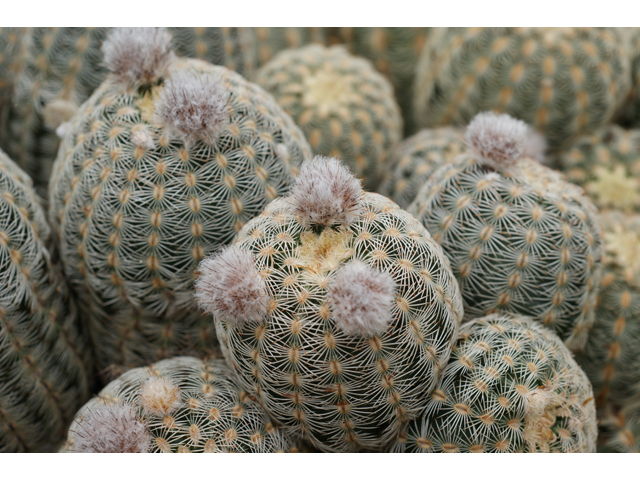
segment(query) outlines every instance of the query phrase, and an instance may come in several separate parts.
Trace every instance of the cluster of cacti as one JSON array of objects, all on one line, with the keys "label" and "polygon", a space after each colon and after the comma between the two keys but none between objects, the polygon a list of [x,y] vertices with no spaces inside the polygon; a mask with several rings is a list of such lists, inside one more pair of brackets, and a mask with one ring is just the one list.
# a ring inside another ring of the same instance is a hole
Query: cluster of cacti
[{"label": "cluster of cacti", "polygon": [[626,130],[616,125],[609,125],[591,134],[581,137],[575,144],[560,155],[558,160],[559,168],[564,171],[570,181],[584,188],[597,207],[604,209],[611,208],[628,211],[640,211],[640,130]]},{"label": "cluster of cacti", "polygon": [[578,188],[564,181],[559,174],[523,154],[527,128],[525,124],[504,114],[483,113],[477,116],[468,127],[465,138],[470,149],[453,164],[443,166],[426,182],[409,208],[423,223],[447,254],[462,291],[465,307],[465,319],[471,319],[494,312],[507,312],[529,316],[549,327],[573,348],[582,347],[594,320],[596,296],[600,278],[603,251],[600,227],[597,222],[596,209]]},{"label": "cluster of cacti", "polygon": [[110,74],[73,119],[61,144],[50,185],[50,219],[59,236],[60,250],[68,278],[84,306],[96,350],[97,365],[101,370],[113,365],[125,368],[145,365],[162,358],[180,354],[210,354],[216,345],[212,321],[197,311],[191,294],[196,267],[202,258],[233,239],[242,226],[259,213],[270,200],[286,193],[302,160],[312,154],[301,132],[269,95],[234,72],[201,61],[174,57],[169,34],[161,29],[116,29],[103,47]]},{"label": "cluster of cacti", "polygon": [[261,67],[269,61],[279,52],[286,49],[298,48],[311,43],[327,44],[327,32],[325,28],[319,27],[255,27],[255,32],[257,40],[257,51],[258,63]]},{"label": "cluster of cacti", "polygon": [[612,29],[577,28],[455,28],[439,29],[430,35],[428,44],[423,50],[417,68],[414,97],[416,118],[419,128],[451,123],[464,125],[480,112],[494,109],[529,123],[545,135],[552,152],[567,147],[580,136],[608,123],[624,100],[630,87],[629,62],[616,31]]},{"label": "cluster of cacti", "polygon": [[443,252],[417,220],[381,195],[362,192],[359,181],[334,159],[318,157],[304,165],[289,197],[273,201],[261,215],[245,225],[233,246],[201,264],[196,294],[201,305],[213,314],[222,350],[247,392],[259,399],[269,413],[294,437],[305,437],[323,451],[353,451],[382,448],[394,439],[403,423],[421,413],[431,391],[449,357],[462,315],[460,292]]},{"label": "cluster of cacti", "polygon": [[292,451],[294,445],[269,419],[261,406],[242,390],[231,369],[220,359],[204,361],[191,357],[175,357],[149,366],[130,370],[106,386],[99,394],[80,409],[70,430],[63,452],[98,453],[131,453],[248,452],[263,453]]},{"label": "cluster of cacti", "polygon": [[590,383],[566,347],[555,334],[526,317],[494,314],[463,325],[460,338],[454,348],[451,359],[430,398],[424,414],[421,418],[411,421],[395,442],[393,451],[402,452],[595,452],[597,429],[595,404]]},{"label": "cluster of cacti", "polygon": [[402,131],[402,120],[399,109],[394,99],[392,87],[386,79],[374,69],[369,61],[349,54],[342,46],[326,47],[319,45],[311,45],[300,49],[283,51],[257,72],[256,82],[270,92],[304,132],[315,154],[338,157],[353,169],[358,176],[364,179],[367,188],[375,188],[380,180],[385,162],[390,152],[401,139]]},{"label": "cluster of cacti", "polygon": [[0,452],[51,451],[62,439],[77,409],[87,399],[90,392],[91,363],[86,338],[81,330],[75,306],[70,300],[64,279],[53,262],[48,248],[50,231],[45,219],[45,213],[27,175],[0,150]]}]

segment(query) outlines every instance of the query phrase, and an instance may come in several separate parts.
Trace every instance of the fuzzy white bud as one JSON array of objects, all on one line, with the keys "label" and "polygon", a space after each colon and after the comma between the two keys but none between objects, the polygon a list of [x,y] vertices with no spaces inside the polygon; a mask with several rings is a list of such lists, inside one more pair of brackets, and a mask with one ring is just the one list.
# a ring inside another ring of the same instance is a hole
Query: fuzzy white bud
[{"label": "fuzzy white bud", "polygon": [[125,405],[118,405],[114,406],[107,406],[90,411],[75,427],[76,436],[73,450],[80,453],[147,453],[150,447],[151,439],[144,423],[140,419],[137,413],[132,407]]},{"label": "fuzzy white bud", "polygon": [[63,122],[63,123],[59,125],[56,129],[56,135],[61,139],[65,136],[72,130],[72,126],[71,122]]},{"label": "fuzzy white bud", "polygon": [[139,130],[132,133],[132,137],[131,139],[133,144],[148,150],[155,148],[155,146],[152,135],[148,132],[143,130]]},{"label": "fuzzy white bud", "polygon": [[547,143],[544,137],[540,134],[532,127],[528,126],[526,134],[523,143],[523,154],[528,157],[535,159],[542,163],[545,161],[545,154],[547,147]]},{"label": "fuzzy white bud", "polygon": [[179,387],[170,380],[163,378],[153,377],[142,384],[140,395],[140,403],[143,407],[146,414],[156,416],[164,416],[169,414],[176,410],[181,404],[181,393]]}]

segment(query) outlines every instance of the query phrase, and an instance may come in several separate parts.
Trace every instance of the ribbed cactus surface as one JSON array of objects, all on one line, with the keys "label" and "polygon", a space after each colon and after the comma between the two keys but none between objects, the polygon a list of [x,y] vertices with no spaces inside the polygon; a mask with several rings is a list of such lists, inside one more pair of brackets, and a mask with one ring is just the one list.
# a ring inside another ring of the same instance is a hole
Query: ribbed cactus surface
[{"label": "ribbed cactus surface", "polygon": [[313,43],[327,44],[327,29],[323,27],[254,27],[257,40],[257,52],[258,62],[260,66],[264,65],[274,57],[279,52],[286,49],[299,48],[305,45]]},{"label": "ribbed cactus surface", "polygon": [[91,369],[87,340],[79,329],[77,311],[71,300],[64,280],[51,258],[48,248],[50,231],[45,219],[45,213],[27,175],[0,150],[0,452],[52,451],[61,440],[76,410],[89,396]]}]

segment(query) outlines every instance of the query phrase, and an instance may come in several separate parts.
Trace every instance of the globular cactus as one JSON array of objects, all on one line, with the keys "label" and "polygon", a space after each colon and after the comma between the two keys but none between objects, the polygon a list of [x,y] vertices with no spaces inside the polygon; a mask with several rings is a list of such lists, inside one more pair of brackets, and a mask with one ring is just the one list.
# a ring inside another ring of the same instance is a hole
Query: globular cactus
[{"label": "globular cactus", "polygon": [[602,288],[598,295],[596,319],[585,346],[576,358],[592,383],[599,407],[603,407],[610,402],[619,406],[640,393],[640,287],[640,216],[634,215],[627,216],[619,212],[611,211],[602,215],[602,222],[606,252],[603,273]]},{"label": "globular cactus", "polygon": [[609,125],[591,134],[581,137],[572,147],[561,154],[558,161],[560,169],[564,171],[571,182],[584,187],[586,191],[597,207],[604,209],[610,208],[629,211],[640,211],[640,130],[626,130],[616,125]]},{"label": "globular cactus", "polygon": [[415,66],[429,36],[430,29],[426,27],[344,27],[339,29],[341,36],[351,52],[357,55],[362,56],[372,61],[377,70],[384,74],[392,82],[399,105],[403,114],[405,134],[411,134],[416,131],[412,106],[413,100],[413,85],[415,74]]},{"label": "globular cactus", "polygon": [[312,153],[301,131],[268,94],[227,68],[173,56],[169,34],[163,29],[115,29],[104,45],[106,62],[111,73],[74,118],[61,145],[50,186],[50,218],[58,233],[66,273],[87,311],[100,370],[113,365],[129,368],[149,364],[159,359],[180,354],[201,355],[210,353],[215,344],[214,325],[197,311],[191,289],[198,261],[224,244],[229,243],[245,223],[259,213],[269,201],[287,192],[300,163]]},{"label": "globular cactus", "polygon": [[175,357],[149,366],[130,370],[109,384],[79,411],[71,428],[63,452],[90,453],[188,453],[192,452],[211,453],[221,452],[238,453],[244,452],[265,453],[290,451],[294,446],[287,437],[271,423],[263,408],[241,389],[233,373],[221,358],[205,361],[192,357]]},{"label": "globular cactus", "polygon": [[257,54],[259,65],[262,66],[272,59],[276,54],[285,49],[298,48],[311,43],[327,44],[327,33],[326,28],[320,27],[254,27],[257,40]]},{"label": "globular cactus", "polygon": [[470,452],[474,453],[525,452],[595,452],[597,433],[596,412],[591,385],[569,351],[556,335],[525,316],[494,314],[473,321],[462,326],[460,338],[454,348],[451,359],[430,398],[424,415],[416,420],[412,420],[400,435],[392,450],[398,452]]},{"label": "globular cactus", "polygon": [[389,153],[402,138],[402,120],[389,82],[375,70],[369,61],[351,55],[341,46],[327,47],[311,45],[300,49],[283,51],[258,71],[256,81],[275,97],[278,102],[292,117],[308,138],[315,154],[338,157],[353,169],[358,177],[363,178],[368,189],[375,189],[383,172],[383,165]]},{"label": "globular cactus", "polygon": [[553,330],[573,349],[583,346],[594,317],[596,298],[599,287],[603,247],[596,209],[579,188],[567,182],[556,172],[523,155],[527,125],[504,114],[484,113],[474,118],[464,135],[470,150],[455,163],[438,169],[419,192],[409,211],[414,213],[442,246],[450,261],[463,295],[466,320],[497,312],[508,312],[530,316]]},{"label": "globular cactus", "polygon": [[390,198],[402,208],[406,208],[412,203],[421,187],[437,169],[453,160],[465,150],[464,137],[464,130],[452,127],[442,127],[433,129],[425,129],[402,141],[396,148],[392,150],[386,165],[385,179],[379,188],[381,194]]},{"label": "globular cactus", "polygon": [[480,112],[493,109],[506,113],[532,125],[546,137],[551,151],[555,152],[571,145],[578,137],[610,122],[630,89],[629,64],[618,35],[613,29],[577,28],[446,28],[432,33],[418,63],[415,84],[415,108],[417,125],[422,128],[446,124],[464,125]]},{"label": "globular cactus", "polygon": [[420,413],[449,355],[463,314],[460,293],[443,252],[416,219],[379,194],[363,192],[359,182],[338,160],[319,157],[304,164],[289,197],[273,201],[260,216],[246,224],[232,247],[202,262],[195,295],[203,309],[213,313],[223,353],[250,395],[255,395],[269,413],[292,435],[310,440],[320,450],[333,452],[381,449],[395,438],[402,424]]},{"label": "globular cactus", "polygon": [[87,339],[80,329],[76,309],[71,299],[63,278],[53,263],[48,248],[50,230],[45,219],[45,213],[27,175],[0,150],[0,359],[0,452],[52,451],[63,438],[64,433],[77,409],[89,396],[91,369]]}]

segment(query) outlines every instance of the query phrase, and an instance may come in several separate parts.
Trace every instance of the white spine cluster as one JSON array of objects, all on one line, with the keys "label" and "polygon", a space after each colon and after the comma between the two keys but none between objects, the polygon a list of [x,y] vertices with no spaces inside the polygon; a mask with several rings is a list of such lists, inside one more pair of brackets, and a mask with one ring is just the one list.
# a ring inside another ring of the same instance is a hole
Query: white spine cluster
[{"label": "white spine cluster", "polygon": [[523,155],[528,126],[525,122],[513,118],[506,114],[497,114],[493,112],[483,112],[475,116],[468,126],[465,135],[465,141],[470,150],[478,156],[477,161],[492,167],[499,171],[504,171],[515,164],[519,158]]},{"label": "white spine cluster", "polygon": [[215,318],[226,322],[233,327],[238,326],[244,323],[263,318],[267,314],[268,300],[265,283],[256,269],[253,257],[251,253],[233,246],[223,249],[220,253],[202,261],[199,267],[199,276],[195,283],[195,297],[201,309],[214,315]]},{"label": "white spine cluster", "polygon": [[74,451],[81,453],[145,453],[149,451],[151,439],[146,427],[132,407],[125,405],[118,405],[114,406],[107,406],[91,411],[75,428],[77,435],[74,446]]},{"label": "white spine cluster", "polygon": [[294,214],[299,215],[302,224],[306,227],[310,224],[329,225],[337,223],[345,225],[351,224],[361,214],[360,199],[362,191],[361,182],[338,159],[318,156],[303,163],[298,177],[291,190],[290,202],[293,208]]},{"label": "white spine cluster", "polygon": [[165,28],[158,28],[128,27],[114,29],[105,41],[102,48],[104,55],[104,62],[111,73],[115,75],[121,82],[132,85],[151,82],[155,78],[165,74],[168,66],[174,56],[171,35]]},{"label": "white spine cluster", "polygon": [[337,327],[348,335],[372,336],[384,333],[392,317],[391,308],[394,298],[395,283],[389,273],[378,271],[357,260],[344,267],[330,287],[330,299],[332,306],[332,311]]},{"label": "white spine cluster", "polygon": [[182,136],[185,143],[191,143],[200,140],[213,144],[229,123],[229,94],[226,88],[220,83],[219,79],[210,74],[200,74],[190,71],[178,71],[168,79],[156,105],[156,116],[158,121],[171,131],[176,132]]},{"label": "white spine cluster", "polygon": [[153,377],[142,384],[140,396],[140,402],[143,407],[146,414],[157,416],[164,416],[169,414],[176,410],[182,404],[180,388],[170,380],[165,378]]}]

